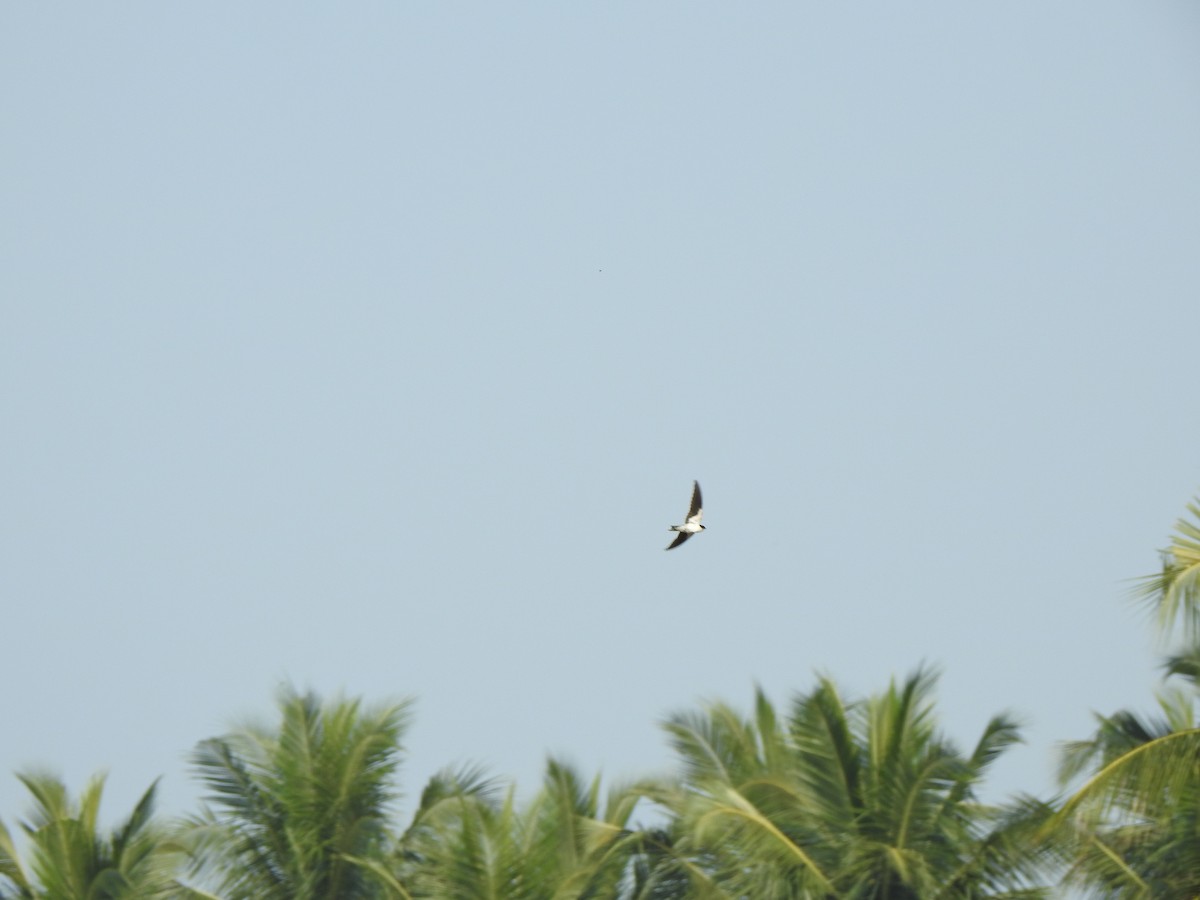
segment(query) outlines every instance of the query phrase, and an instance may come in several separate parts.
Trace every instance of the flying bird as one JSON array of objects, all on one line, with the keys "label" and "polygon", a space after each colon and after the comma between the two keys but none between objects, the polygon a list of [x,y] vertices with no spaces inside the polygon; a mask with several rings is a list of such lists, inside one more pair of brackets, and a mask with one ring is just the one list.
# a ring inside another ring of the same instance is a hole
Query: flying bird
[{"label": "flying bird", "polygon": [[701,491],[698,481],[694,481],[694,485],[691,503],[685,524],[670,526],[669,530],[678,533],[672,542],[664,549],[669,550],[679,546],[693,535],[706,529],[701,523],[703,513]]}]

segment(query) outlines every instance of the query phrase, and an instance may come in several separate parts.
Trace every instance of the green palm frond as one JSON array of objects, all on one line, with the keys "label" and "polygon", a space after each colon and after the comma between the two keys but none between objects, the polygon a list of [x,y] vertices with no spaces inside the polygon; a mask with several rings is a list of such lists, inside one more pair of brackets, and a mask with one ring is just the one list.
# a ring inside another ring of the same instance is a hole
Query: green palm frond
[{"label": "green palm frond", "polygon": [[1165,678],[1177,677],[1186,681],[1191,687],[1194,693],[1200,692],[1200,642],[1194,642],[1181,651],[1166,658],[1162,666]]},{"label": "green palm frond", "polygon": [[1024,742],[1019,721],[1005,712],[993,717],[989,720],[970,757],[971,769],[983,770],[990,766],[997,758],[1009,749]]},{"label": "green palm frond", "polygon": [[693,828],[700,843],[718,845],[726,842],[740,847],[740,852],[746,857],[779,864],[794,871],[794,876],[824,893],[833,891],[833,884],[822,865],[802,843],[792,839],[777,818],[765,814],[746,795],[729,785],[712,786],[707,793],[711,796],[697,808]]},{"label": "green palm frond", "polygon": [[815,691],[794,700],[789,723],[789,733],[795,749],[796,760],[791,765],[799,765],[801,777],[809,789],[810,801],[821,806],[821,819],[833,822],[844,822],[854,818],[864,803],[864,770],[867,762],[855,734],[861,708],[861,703],[845,703],[832,679],[822,676]]},{"label": "green palm frond", "polygon": [[413,900],[413,896],[398,879],[390,867],[377,859],[366,859],[344,854],[343,858],[349,863],[360,868],[374,877],[383,888],[388,896],[403,900]]},{"label": "green palm frond", "polygon": [[173,892],[173,875],[180,859],[152,818],[156,785],[152,785],[139,800],[129,818],[110,831],[101,830],[97,823],[105,776],[94,776],[77,798],[72,799],[60,778],[44,772],[24,772],[17,775],[33,798],[33,809],[21,826],[28,838],[28,869],[20,863],[10,833],[0,824],[0,876],[11,884],[16,893],[6,892],[0,882],[0,895],[27,898],[87,897],[91,900],[123,900],[135,898],[165,898]]},{"label": "green palm frond", "polygon": [[15,898],[33,898],[33,886],[23,867],[11,834],[5,825],[0,820],[0,879],[6,879],[12,887],[12,891],[7,891],[0,896],[11,896]]},{"label": "green palm frond", "polygon": [[1155,809],[1174,798],[1195,792],[1200,766],[1200,729],[1189,729],[1153,737],[1111,760],[1081,786],[1065,803],[1060,813],[1061,818],[1079,814],[1097,821],[1118,808],[1137,815],[1152,815]]},{"label": "green palm frond", "polygon": [[502,782],[486,774],[482,767],[475,765],[465,765],[457,768],[448,768],[434,774],[423,789],[418,807],[409,825],[397,842],[396,854],[401,858],[415,857],[422,842],[460,814],[464,798],[490,807],[496,805]]},{"label": "green palm frond", "polygon": [[931,896],[940,900],[968,896],[973,885],[990,885],[992,892],[987,895],[998,898],[1038,898],[1050,896],[1049,888],[1038,885],[1052,874],[1061,871],[1064,853],[1056,842],[1056,835],[1047,830],[1047,824],[1057,812],[1056,806],[1039,798],[1021,794],[1001,807],[975,807],[975,829],[981,832],[971,851],[961,856],[959,869],[950,877],[945,879]]},{"label": "green palm frond", "polygon": [[760,743],[752,725],[742,719],[735,710],[723,703],[713,703],[701,712],[686,712],[675,714],[666,720],[664,727],[685,769],[685,777],[696,782],[712,777],[728,781],[736,781],[743,775],[752,773],[757,767],[760,754]]},{"label": "green palm frond", "polygon": [[1153,898],[1152,888],[1127,861],[1122,851],[1097,834],[1087,834],[1074,865],[1064,876],[1064,883],[1100,889],[1105,896],[1145,900]]},{"label": "green palm frond", "polygon": [[933,670],[919,668],[898,687],[893,680],[884,695],[870,699],[866,708],[869,759],[874,772],[882,772],[896,764],[908,748],[923,746],[930,742],[933,732],[931,693],[938,677]]},{"label": "green palm frond", "polygon": [[518,820],[513,788],[501,799],[474,793],[443,794],[439,787],[432,794],[436,799],[421,828],[410,831],[405,842],[402,861],[403,883],[410,886],[414,896],[467,900],[471,898],[511,896],[515,900],[524,898],[519,878],[525,833]]},{"label": "green palm frond", "polygon": [[1187,508],[1195,522],[1184,518],[1177,520],[1170,547],[1162,551],[1162,567],[1159,573],[1139,579],[1133,592],[1134,597],[1152,608],[1161,634],[1169,634],[1178,623],[1183,629],[1185,638],[1193,644],[1200,639],[1200,501],[1192,501]]},{"label": "green palm frond", "polygon": [[1065,785],[1081,774],[1092,769],[1098,763],[1103,766],[1131,751],[1172,731],[1165,722],[1148,721],[1130,711],[1119,711],[1111,716],[1094,715],[1098,725],[1096,733],[1088,740],[1068,742],[1061,749],[1058,771],[1059,784]]}]

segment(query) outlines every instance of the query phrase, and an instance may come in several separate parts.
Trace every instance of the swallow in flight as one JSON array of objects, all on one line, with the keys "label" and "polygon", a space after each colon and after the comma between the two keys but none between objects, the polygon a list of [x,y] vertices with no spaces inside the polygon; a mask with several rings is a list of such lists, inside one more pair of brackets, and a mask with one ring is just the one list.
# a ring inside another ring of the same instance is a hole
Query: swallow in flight
[{"label": "swallow in flight", "polygon": [[701,490],[698,482],[694,481],[694,486],[689,510],[684,524],[671,526],[669,530],[678,533],[672,542],[664,549],[669,550],[679,546],[693,535],[706,529],[701,523],[703,513],[702,506]]}]

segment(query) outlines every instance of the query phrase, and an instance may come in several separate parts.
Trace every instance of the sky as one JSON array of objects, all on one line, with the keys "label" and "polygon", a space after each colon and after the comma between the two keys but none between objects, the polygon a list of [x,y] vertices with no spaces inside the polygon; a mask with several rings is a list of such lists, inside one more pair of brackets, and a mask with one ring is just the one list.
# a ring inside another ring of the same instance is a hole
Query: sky
[{"label": "sky", "polygon": [[[1090,734],[1093,712],[1151,711],[1163,646],[1129,596],[1130,579],[1149,574],[1200,483],[1195,357],[1200,309],[1200,9],[1192,2],[818,3],[5,3],[0,10],[0,718],[0,817],[11,825],[29,806],[15,771],[46,767],[79,790],[91,773],[107,769],[106,814],[119,818],[158,776],[164,813],[193,811],[202,792],[187,763],[195,743],[272,714],[280,684],[377,703],[414,698],[400,782],[407,810],[442,766],[474,761],[532,791],[551,752],[615,781],[670,771],[663,717],[717,698],[748,709],[756,683],[781,707],[826,673],[853,697],[875,692],[924,663],[941,670],[936,706],[945,733],[969,748],[992,715],[1009,710],[1023,722],[1026,743],[998,761],[984,795],[1051,791],[1058,743]],[[683,520],[693,478],[704,487],[706,532],[667,555],[668,526]]]}]

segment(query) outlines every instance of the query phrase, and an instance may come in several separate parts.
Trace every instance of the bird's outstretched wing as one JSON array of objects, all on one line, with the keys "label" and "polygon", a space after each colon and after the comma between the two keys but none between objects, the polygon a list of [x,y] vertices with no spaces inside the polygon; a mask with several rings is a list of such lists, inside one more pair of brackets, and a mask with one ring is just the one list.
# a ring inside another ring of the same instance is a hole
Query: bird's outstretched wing
[{"label": "bird's outstretched wing", "polygon": [[691,537],[691,534],[687,532],[679,532],[673,541],[664,549],[670,550],[679,546]]},{"label": "bird's outstretched wing", "polygon": [[694,481],[694,488],[690,506],[686,521],[699,523],[702,517],[703,509],[701,491],[698,481]]}]

